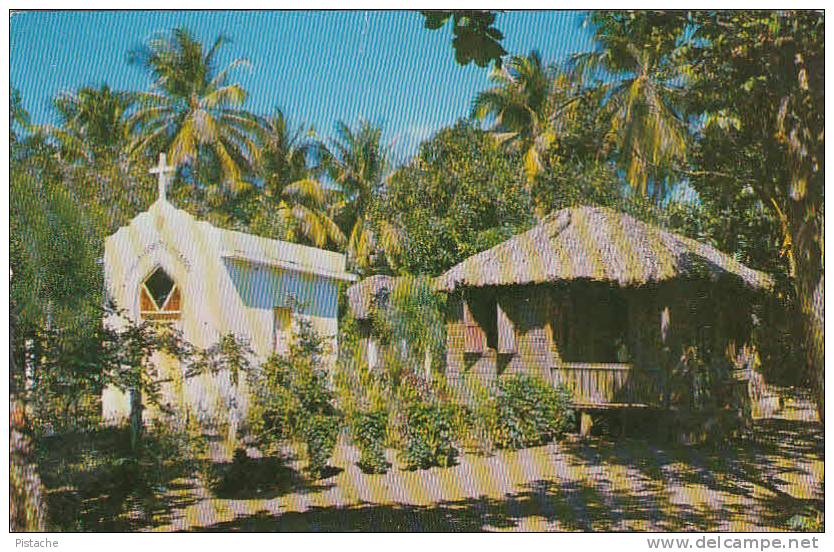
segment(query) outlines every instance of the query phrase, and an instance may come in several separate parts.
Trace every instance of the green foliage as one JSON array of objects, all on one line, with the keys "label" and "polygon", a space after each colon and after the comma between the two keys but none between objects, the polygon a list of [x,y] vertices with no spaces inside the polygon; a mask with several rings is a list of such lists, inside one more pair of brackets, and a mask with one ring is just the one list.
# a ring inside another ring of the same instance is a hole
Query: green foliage
[{"label": "green foliage", "polygon": [[453,427],[454,409],[452,405],[447,403],[431,401],[418,400],[404,404],[404,419],[403,423],[404,449],[400,451],[403,461],[408,469],[424,469],[434,466],[448,467],[455,461],[458,452],[454,445],[454,434]]},{"label": "green foliage", "polygon": [[288,355],[272,355],[259,369],[252,372],[249,386],[253,391],[247,416],[247,425],[252,436],[259,445],[266,450],[274,450],[282,441],[289,440],[305,442],[309,471],[316,477],[321,476],[334,447],[341,427],[341,414],[335,407],[334,394],[327,382],[327,374],[321,367],[321,356],[324,350],[323,342],[306,319],[298,319]]},{"label": "green foliage", "polygon": [[575,54],[570,61],[574,72],[580,79],[590,75],[598,78],[591,86],[599,91],[599,108],[607,122],[608,134],[614,147],[612,155],[630,186],[644,195],[650,195],[657,201],[664,200],[675,171],[686,166],[689,147],[689,136],[686,123],[681,114],[681,73],[672,55],[680,33],[685,29],[686,17],[676,12],[621,11],[592,12],[589,19],[594,28],[597,47],[593,52]]},{"label": "green foliage", "polygon": [[142,156],[163,148],[168,151],[170,161],[177,167],[188,165],[193,183],[211,187],[222,181],[233,192],[245,186],[243,175],[250,169],[257,154],[254,138],[262,125],[260,118],[240,109],[247,96],[240,84],[229,82],[232,71],[247,64],[247,60],[237,59],[222,69],[217,67],[217,52],[229,41],[221,35],[207,49],[186,28],[176,28],[168,34],[154,37],[146,45],[131,52],[128,60],[145,68],[154,79],[158,90],[137,95],[139,108],[130,116],[130,125],[138,131],[130,146],[131,154]]},{"label": "green foliage", "polygon": [[489,78],[496,86],[478,94],[473,103],[472,116],[477,119],[489,118],[495,121],[492,130],[497,140],[517,152],[521,154],[528,180],[532,181],[544,168],[542,154],[556,137],[551,124],[552,115],[560,108],[553,103],[557,96],[553,92],[556,73],[554,67],[545,65],[538,51],[534,50],[527,56],[512,56],[505,66],[492,72]]},{"label": "green foliage", "polygon": [[435,292],[430,278],[419,276],[404,276],[397,278],[389,297],[378,297],[374,302],[372,318],[373,327],[371,331],[383,349],[384,362],[395,371],[390,374],[396,381],[404,370],[431,379],[433,370],[439,371],[445,351],[444,296]]},{"label": "green foliage", "polygon": [[350,426],[353,439],[360,451],[359,467],[366,473],[385,473],[389,466],[385,458],[385,444],[388,421],[388,413],[384,409],[374,411],[357,411],[350,418]]},{"label": "green foliage", "polygon": [[133,106],[136,98],[135,94],[111,89],[108,85],[104,84],[99,88],[83,87],[73,92],[66,92],[57,96],[53,102],[61,123],[59,127],[49,127],[42,129],[57,142],[62,157],[71,163],[76,162],[95,162],[114,163],[118,161],[118,156],[131,140],[131,129],[127,119],[127,114]]},{"label": "green foliage", "polygon": [[[778,257],[783,257],[791,290],[785,300],[801,313],[802,327],[793,333],[801,335],[807,368],[816,391],[819,414],[824,412],[823,244],[824,206],[824,17],[821,12],[781,10],[731,13],[716,11],[692,13],[695,32],[691,40],[682,45],[680,57],[690,79],[687,95],[689,113],[704,117],[698,132],[698,163],[705,169],[691,183],[699,193],[732,210],[737,197],[753,196],[756,206],[769,212],[779,231]],[[771,246],[769,259],[777,259],[777,249]],[[763,236],[772,239],[772,229]]]},{"label": "green foliage", "polygon": [[454,35],[452,43],[455,53],[455,58],[457,63],[465,66],[472,62],[481,67],[485,67],[494,62],[497,67],[501,65],[502,58],[506,53],[500,42],[503,38],[503,34],[493,25],[496,13],[485,10],[453,10],[449,11],[437,10],[421,12],[424,17],[424,25],[426,29],[435,30],[442,28],[450,18],[453,22],[452,30]]},{"label": "green foliage", "polygon": [[208,348],[199,351],[194,354],[186,373],[186,377],[193,377],[202,374],[217,374],[223,372],[228,372],[233,385],[238,386],[242,375],[246,376],[251,373],[253,352],[246,341],[242,340],[233,334],[229,333],[221,336],[219,340]]},{"label": "green foliage", "polygon": [[47,330],[43,329],[37,332],[37,341],[30,341],[32,351],[39,360],[31,360],[33,368],[27,393],[20,393],[26,399],[31,411],[29,422],[34,432],[43,432],[91,429],[97,426],[101,421],[100,397],[107,374],[105,360],[105,337],[100,324],[79,329],[65,328]]},{"label": "green foliage", "polygon": [[315,477],[320,477],[325,473],[325,469],[335,447],[341,428],[341,418],[334,415],[314,414],[306,419],[302,427],[302,433],[305,444],[308,461],[308,471]]},{"label": "green foliage", "polygon": [[819,533],[824,532],[824,518],[823,513],[819,511],[816,511],[810,514],[797,514],[788,519],[787,524],[787,530],[801,532],[814,532]]},{"label": "green foliage", "polygon": [[92,312],[101,304],[102,274],[96,260],[101,251],[103,235],[101,221],[88,211],[65,186],[54,181],[41,171],[28,164],[12,166],[10,188],[10,296],[13,318],[17,331],[31,334],[38,327],[70,325],[77,328],[89,322],[97,313]]},{"label": "green foliage", "polygon": [[351,338],[355,340],[357,335],[354,321],[348,318],[340,326],[340,342],[339,358],[333,380],[338,403],[348,417],[359,411],[372,411],[389,408],[393,394],[392,375],[386,370],[369,370],[367,361],[359,343],[350,343]]},{"label": "green foliage", "polygon": [[485,426],[491,430],[493,443],[499,448],[516,449],[544,444],[558,438],[568,430],[572,423],[573,417],[570,392],[563,387],[556,387],[539,378],[523,375],[513,375],[499,379],[497,396],[481,408],[482,415],[485,416]]},{"label": "green foliage", "polygon": [[244,206],[247,229],[255,234],[323,247],[328,244],[344,245],[345,235],[328,213],[329,201],[328,192],[323,184],[317,179],[319,171],[308,166],[311,153],[315,151],[315,145],[303,128],[293,128],[281,110],[277,109],[263,121],[263,128],[259,138],[260,149],[255,173],[263,182],[262,189],[250,189]]},{"label": "green foliage", "polygon": [[354,130],[340,120],[337,124],[337,136],[326,145],[320,144],[321,166],[338,185],[339,190],[332,205],[333,219],[347,238],[346,252],[350,266],[355,270],[365,273],[374,268],[378,269],[390,263],[389,256],[398,252],[400,237],[388,220],[371,217],[389,169],[389,158],[387,150],[382,143],[382,129],[362,120]]},{"label": "green foliage", "polygon": [[437,275],[470,255],[493,246],[519,231],[527,228],[533,222],[531,200],[524,187],[525,179],[519,158],[505,153],[489,134],[462,120],[453,127],[442,130],[430,140],[422,144],[415,160],[393,173],[375,217],[389,221],[398,228],[402,239],[400,251],[392,260],[400,271]]}]

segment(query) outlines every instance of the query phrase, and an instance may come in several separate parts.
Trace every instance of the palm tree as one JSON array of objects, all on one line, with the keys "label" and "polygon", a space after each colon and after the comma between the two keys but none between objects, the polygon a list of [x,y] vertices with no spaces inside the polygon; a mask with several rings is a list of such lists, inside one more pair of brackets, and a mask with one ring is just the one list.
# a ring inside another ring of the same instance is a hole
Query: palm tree
[{"label": "palm tree", "polygon": [[226,184],[235,191],[244,185],[243,174],[256,163],[258,152],[255,135],[262,125],[261,119],[239,108],[248,96],[240,84],[228,82],[232,71],[247,64],[245,59],[236,59],[222,69],[217,68],[217,53],[228,41],[220,35],[208,50],[185,29],[177,28],[170,35],[153,38],[148,45],[132,52],[128,60],[146,68],[154,78],[153,91],[139,95],[140,107],[131,118],[131,123],[140,129],[140,134],[131,146],[133,153],[141,155],[147,153],[149,149],[159,147],[167,149],[169,160],[177,166],[189,164],[193,174],[200,176],[199,162],[206,157],[209,164],[216,163]]},{"label": "palm tree", "polygon": [[282,237],[291,241],[307,241],[319,247],[325,246],[329,241],[341,246],[345,240],[343,233],[329,215],[327,208],[330,195],[323,185],[317,180],[308,165],[308,159],[313,143],[305,138],[303,128],[291,129],[282,111],[277,108],[273,115],[265,119],[260,138],[260,153],[258,175],[263,183],[263,189],[258,198],[259,205],[252,225],[254,231]]},{"label": "palm tree", "polygon": [[[680,82],[681,76],[673,64],[671,56],[678,30],[661,36],[656,33],[637,32],[636,25],[648,25],[656,29],[670,29],[670,18],[681,17],[673,14],[620,14],[598,13],[591,16],[591,22],[596,25],[595,37],[599,46],[596,51],[574,55],[571,60],[574,74],[583,79],[589,73],[603,78],[595,85],[601,93],[603,110],[608,124],[608,139],[613,142],[619,153],[619,163],[630,185],[644,195],[653,195],[658,202],[665,196],[672,171],[687,160],[687,126],[679,114]],[[648,43],[638,42],[641,36],[653,36]],[[652,21],[662,17],[665,21]]]},{"label": "palm tree", "polygon": [[506,63],[492,71],[490,78],[495,86],[477,95],[472,108],[472,116],[477,119],[494,118],[493,132],[499,140],[522,152],[528,178],[532,180],[543,168],[542,155],[555,138],[550,122],[555,107],[552,94],[556,72],[552,66],[545,66],[538,51],[534,50],[527,56],[514,56]]},{"label": "palm tree", "polygon": [[23,106],[21,94],[17,88],[10,87],[10,143],[13,147],[19,140],[15,127],[25,132],[29,130],[31,123],[29,114]]},{"label": "palm tree", "polygon": [[68,162],[83,160],[90,162],[100,161],[115,162],[131,140],[130,128],[126,120],[126,114],[136,100],[135,94],[128,92],[111,90],[106,84],[98,88],[84,87],[74,92],[61,93],[52,102],[58,114],[60,123],[58,127],[46,126],[40,129],[57,142],[62,156]]},{"label": "palm tree", "polygon": [[58,116],[58,125],[36,126],[27,141],[28,154],[37,156],[38,166],[68,184],[75,195],[111,229],[118,228],[144,207],[152,197],[152,188],[147,186],[147,159],[131,163],[126,151],[133,137],[127,115],[135,104],[137,94],[113,89],[106,85],[98,87],[84,87],[72,92],[61,93],[52,101]]},{"label": "palm tree", "polygon": [[375,200],[383,188],[389,163],[381,141],[382,130],[366,121],[361,122],[355,131],[340,121],[337,125],[337,137],[331,141],[329,148],[322,146],[322,165],[328,172],[339,188],[339,197],[332,207],[334,217],[348,238],[347,243],[348,258],[353,267],[361,271],[368,271],[376,261],[375,257],[380,251],[386,255],[390,265],[390,256],[398,251],[400,241],[397,230],[387,221],[374,219],[372,215]]}]

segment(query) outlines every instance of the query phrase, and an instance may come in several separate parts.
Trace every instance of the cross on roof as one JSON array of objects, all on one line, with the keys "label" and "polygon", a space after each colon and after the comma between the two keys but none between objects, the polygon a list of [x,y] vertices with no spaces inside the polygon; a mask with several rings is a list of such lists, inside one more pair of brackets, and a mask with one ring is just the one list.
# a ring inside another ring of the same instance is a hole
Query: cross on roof
[{"label": "cross on roof", "polygon": [[159,153],[159,162],[157,167],[150,169],[149,173],[154,174],[158,174],[158,189],[159,199],[166,199],[166,192],[167,186],[170,181],[168,173],[172,173],[175,171],[175,167],[166,165],[166,153]]}]

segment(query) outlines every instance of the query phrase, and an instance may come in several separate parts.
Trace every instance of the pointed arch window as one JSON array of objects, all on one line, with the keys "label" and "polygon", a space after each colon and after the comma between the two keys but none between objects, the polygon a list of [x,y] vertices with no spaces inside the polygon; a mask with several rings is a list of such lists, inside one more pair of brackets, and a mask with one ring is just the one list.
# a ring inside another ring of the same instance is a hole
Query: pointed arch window
[{"label": "pointed arch window", "polygon": [[139,288],[140,300],[140,314],[142,319],[164,321],[181,319],[181,294],[179,288],[172,278],[161,268],[156,268],[144,281]]}]

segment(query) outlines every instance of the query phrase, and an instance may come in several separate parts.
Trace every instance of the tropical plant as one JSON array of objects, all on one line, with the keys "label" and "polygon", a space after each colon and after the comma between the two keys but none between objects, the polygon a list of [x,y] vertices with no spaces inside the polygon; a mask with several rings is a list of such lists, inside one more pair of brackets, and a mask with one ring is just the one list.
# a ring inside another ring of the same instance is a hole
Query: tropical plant
[{"label": "tropical plant", "polygon": [[349,419],[351,431],[353,439],[360,451],[359,467],[367,473],[385,473],[388,469],[389,465],[385,457],[385,444],[388,421],[388,414],[386,410],[381,409],[372,411],[356,411]]},{"label": "tropical plant", "polygon": [[435,294],[431,279],[421,276],[400,276],[396,281],[389,297],[384,305],[375,305],[372,317],[374,327],[372,331],[383,347],[387,363],[395,363],[398,369],[406,368],[411,374],[418,375],[427,381],[432,381],[433,373],[442,362],[442,357],[445,350],[445,331],[442,296]]},{"label": "tropical plant", "polygon": [[222,336],[213,344],[207,348],[194,352],[192,359],[186,373],[186,377],[193,377],[204,374],[216,375],[221,374],[227,374],[232,387],[233,393],[225,406],[229,414],[229,430],[228,441],[234,445],[237,441],[237,436],[239,416],[239,406],[236,398],[242,394],[241,381],[253,371],[253,358],[254,354],[247,341],[240,338],[231,332]]},{"label": "tropical plant", "polygon": [[10,194],[10,297],[16,334],[22,338],[26,335],[24,329],[71,326],[77,326],[95,318],[95,305],[101,304],[102,276],[97,261],[103,240],[100,221],[63,186],[46,178],[38,171],[30,171],[28,167],[14,166],[11,171]]},{"label": "tropical plant", "polygon": [[499,379],[497,397],[490,399],[491,405],[485,411],[491,420],[485,425],[493,430],[492,440],[497,447],[516,449],[543,444],[561,436],[569,429],[573,419],[571,404],[572,398],[569,391],[563,387],[556,387],[540,378],[524,375],[513,375]]},{"label": "tropical plant", "polygon": [[449,467],[457,457],[458,452],[454,445],[454,408],[452,404],[435,401],[424,401],[420,400],[404,404],[404,421],[403,425],[404,447],[400,452],[407,469],[426,469],[433,466]]},{"label": "tropical plant", "polygon": [[626,181],[636,190],[661,202],[676,180],[675,170],[683,168],[688,158],[688,128],[682,116],[683,77],[673,58],[677,39],[685,28],[686,18],[676,12],[593,12],[588,19],[595,29],[596,47],[594,51],[572,55],[570,62],[573,74],[583,81],[596,77],[592,86],[600,92],[601,105],[609,130],[607,140],[614,144],[616,161],[625,172]]},{"label": "tropical plant", "polygon": [[388,169],[388,158],[381,142],[382,130],[363,120],[354,131],[342,121],[337,124],[337,137],[327,146],[322,145],[322,167],[326,169],[339,188],[339,197],[333,205],[334,219],[347,237],[347,252],[350,263],[358,270],[367,271],[375,264],[383,263],[385,257],[396,253],[399,247],[400,237],[395,227],[385,220],[373,220],[372,211],[385,182]]},{"label": "tropical plant", "polygon": [[493,25],[495,18],[495,13],[485,10],[453,10],[449,11],[437,10],[421,11],[424,18],[424,27],[430,30],[436,30],[442,28],[450,18],[453,22],[452,30],[455,37],[452,42],[457,63],[463,66],[473,62],[480,67],[485,67],[493,62],[500,67],[502,59],[506,52],[499,42],[503,39],[503,34]]},{"label": "tropical plant", "polygon": [[171,326],[144,320],[134,321],[123,312],[107,307],[104,341],[100,359],[105,375],[104,380],[129,396],[130,405],[130,430],[131,446],[134,451],[138,450],[144,430],[142,411],[149,405],[155,406],[162,415],[172,414],[171,405],[166,404],[162,391],[162,382],[165,377],[158,369],[154,358],[159,352],[178,362],[187,364],[193,353],[192,347],[183,338],[181,332]]},{"label": "tropical plant", "polygon": [[321,476],[331,455],[342,426],[342,416],[335,406],[334,395],[328,384],[328,376],[321,366],[324,343],[307,319],[298,319],[288,354],[282,355],[273,355],[257,370],[252,372],[250,387],[254,392],[247,417],[249,430],[256,442],[265,449],[275,449],[282,441],[294,440],[305,444],[309,470],[314,477]]},{"label": "tropical plant", "polygon": [[133,138],[127,116],[136,99],[134,93],[113,90],[105,84],[98,88],[84,87],[74,92],[66,92],[59,95],[54,99],[53,104],[59,116],[59,123],[57,127],[48,126],[43,129],[46,133],[57,141],[62,158],[69,162],[84,160],[87,164],[98,161],[113,163],[119,161],[120,156]]},{"label": "tropical plant", "polygon": [[10,87],[10,126],[9,130],[10,134],[10,144],[13,150],[20,140],[19,133],[28,131],[31,126],[31,120],[29,114],[23,106],[22,97],[18,89]]},{"label": "tropical plant", "polygon": [[302,430],[302,434],[306,447],[306,452],[308,460],[308,470],[312,476],[319,478],[323,476],[329,460],[335,447],[341,428],[341,419],[336,416],[321,414],[314,414],[306,420]]},{"label": "tropical plant", "polygon": [[332,193],[319,180],[307,164],[314,145],[303,134],[304,128],[291,128],[281,109],[276,109],[273,115],[265,119],[259,140],[260,152],[257,171],[263,185],[258,195],[256,212],[249,226],[256,233],[279,237],[292,241],[306,241],[322,248],[329,242],[342,246],[345,240],[344,234],[330,216],[328,209]]},{"label": "tropical plant", "polygon": [[233,192],[245,186],[244,176],[257,161],[258,149],[255,138],[262,125],[261,119],[240,108],[248,95],[239,83],[230,82],[232,72],[249,63],[243,59],[236,59],[223,68],[218,68],[218,52],[229,40],[220,35],[207,50],[186,28],[176,28],[169,35],[156,36],[145,46],[130,52],[129,61],[145,68],[154,77],[153,90],[138,95],[138,108],[130,117],[130,124],[137,129],[138,136],[131,145],[131,151],[136,155],[154,154],[154,149],[167,149],[169,161],[178,167],[188,165],[195,183],[212,187],[221,179]]},{"label": "tropical plant", "polygon": [[493,132],[497,139],[515,148],[522,153],[526,172],[531,180],[545,168],[542,156],[555,138],[550,122],[554,109],[552,91],[556,73],[554,67],[545,65],[538,51],[532,50],[528,56],[514,56],[500,68],[494,68],[489,77],[495,86],[477,95],[472,107],[472,116],[477,119],[494,118]]}]

